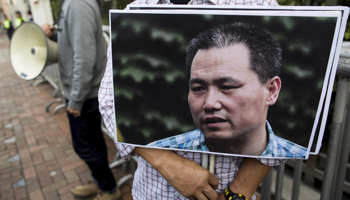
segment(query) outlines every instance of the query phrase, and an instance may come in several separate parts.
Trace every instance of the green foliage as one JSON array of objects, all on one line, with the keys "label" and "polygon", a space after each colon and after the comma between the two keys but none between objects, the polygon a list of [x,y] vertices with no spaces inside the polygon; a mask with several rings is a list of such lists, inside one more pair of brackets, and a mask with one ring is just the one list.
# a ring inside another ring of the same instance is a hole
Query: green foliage
[{"label": "green foliage", "polygon": [[279,5],[290,6],[324,6],[326,0],[278,0]]},{"label": "green foliage", "polygon": [[[311,6],[309,5],[316,6],[323,6],[327,5],[326,0],[278,0],[279,5],[288,6]],[[348,20],[345,33],[344,36],[344,41],[350,41],[350,24],[349,20]],[[337,1],[338,5],[346,6],[350,6],[350,0],[344,0],[340,1]]]},{"label": "green foliage", "polygon": [[306,5],[306,1],[302,0],[278,0],[279,5],[283,5],[286,6],[284,5],[293,6],[301,6]]},{"label": "green foliage", "polygon": [[51,0],[51,6],[53,15],[54,21],[56,20],[59,14],[60,10],[61,0]]},{"label": "green foliage", "polygon": [[349,21],[346,27],[346,31],[344,36],[344,40],[347,41],[349,41],[350,39],[350,28]]},{"label": "green foliage", "polygon": [[103,25],[109,25],[109,10],[112,9],[125,9],[126,6],[134,0],[101,0],[103,1],[103,5],[102,20]]}]

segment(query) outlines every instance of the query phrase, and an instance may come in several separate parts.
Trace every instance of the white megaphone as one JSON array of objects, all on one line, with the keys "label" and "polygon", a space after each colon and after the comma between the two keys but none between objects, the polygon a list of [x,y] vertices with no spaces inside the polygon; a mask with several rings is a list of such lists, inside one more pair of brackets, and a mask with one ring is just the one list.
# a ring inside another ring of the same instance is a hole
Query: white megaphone
[{"label": "white megaphone", "polygon": [[13,68],[17,75],[21,78],[25,80],[30,80],[34,79],[40,75],[46,66],[57,62],[57,57],[58,53],[57,48],[57,43],[48,39],[45,35],[42,29],[37,24],[29,22],[25,22],[17,28],[12,37],[10,44],[10,60]]}]

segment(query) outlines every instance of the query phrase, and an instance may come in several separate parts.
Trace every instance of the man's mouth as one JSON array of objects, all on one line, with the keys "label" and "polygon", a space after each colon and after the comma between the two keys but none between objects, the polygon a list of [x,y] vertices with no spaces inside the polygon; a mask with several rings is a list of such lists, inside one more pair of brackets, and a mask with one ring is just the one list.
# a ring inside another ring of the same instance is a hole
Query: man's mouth
[{"label": "man's mouth", "polygon": [[217,124],[227,122],[227,120],[223,118],[219,117],[206,117],[205,119],[204,117],[204,121],[203,119],[204,124],[210,125],[211,123],[212,125]]}]

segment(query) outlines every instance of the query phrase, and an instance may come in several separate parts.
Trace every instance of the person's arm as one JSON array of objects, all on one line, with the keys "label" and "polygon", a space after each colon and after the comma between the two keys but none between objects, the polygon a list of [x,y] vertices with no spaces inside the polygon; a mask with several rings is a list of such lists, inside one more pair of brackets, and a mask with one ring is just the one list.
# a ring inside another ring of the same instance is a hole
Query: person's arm
[{"label": "person's arm", "polygon": [[100,14],[86,1],[71,1],[64,17],[64,21],[60,22],[61,23],[67,24],[64,31],[69,33],[69,41],[61,42],[65,44],[69,43],[73,49],[74,54],[73,55],[74,63],[71,84],[71,91],[69,95],[69,101],[67,107],[67,111],[76,117],[79,116],[84,102],[89,94],[93,85],[94,79],[97,69],[96,70],[97,48],[98,45],[96,37],[98,30],[102,27],[98,27],[97,19]]},{"label": "person's arm", "polygon": [[199,200],[204,199],[216,200],[218,196],[215,190],[218,186],[218,179],[206,169],[202,167],[197,163],[191,160],[185,158],[179,155],[172,151],[168,150],[157,149],[136,147],[134,153],[142,157],[152,165],[169,183],[173,187],[181,194],[185,197],[191,199],[195,199]]},{"label": "person's arm", "polygon": [[[247,199],[251,199],[259,185],[263,180],[270,170],[271,170],[272,166],[268,166],[262,163],[258,160],[253,158],[245,158],[242,164],[242,165],[234,179],[229,186],[230,190],[235,193],[244,195]],[[225,200],[224,193],[220,194],[218,200]]]}]

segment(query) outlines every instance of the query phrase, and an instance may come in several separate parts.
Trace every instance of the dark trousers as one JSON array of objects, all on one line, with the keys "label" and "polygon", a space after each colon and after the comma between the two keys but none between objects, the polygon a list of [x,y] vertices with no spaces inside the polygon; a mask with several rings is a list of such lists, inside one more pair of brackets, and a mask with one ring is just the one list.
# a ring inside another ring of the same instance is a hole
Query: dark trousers
[{"label": "dark trousers", "polygon": [[13,30],[7,30],[7,34],[9,38],[10,41],[11,39],[13,34]]},{"label": "dark trousers", "polygon": [[101,129],[101,116],[98,109],[98,98],[89,99],[84,102],[81,112],[81,116],[76,118],[72,115],[67,112],[69,120],[72,138],[73,146],[75,151],[86,163],[90,169],[92,173],[93,178],[98,185],[101,190],[107,192],[114,192],[116,188],[115,180],[109,166],[107,155],[107,148],[103,136]]}]

